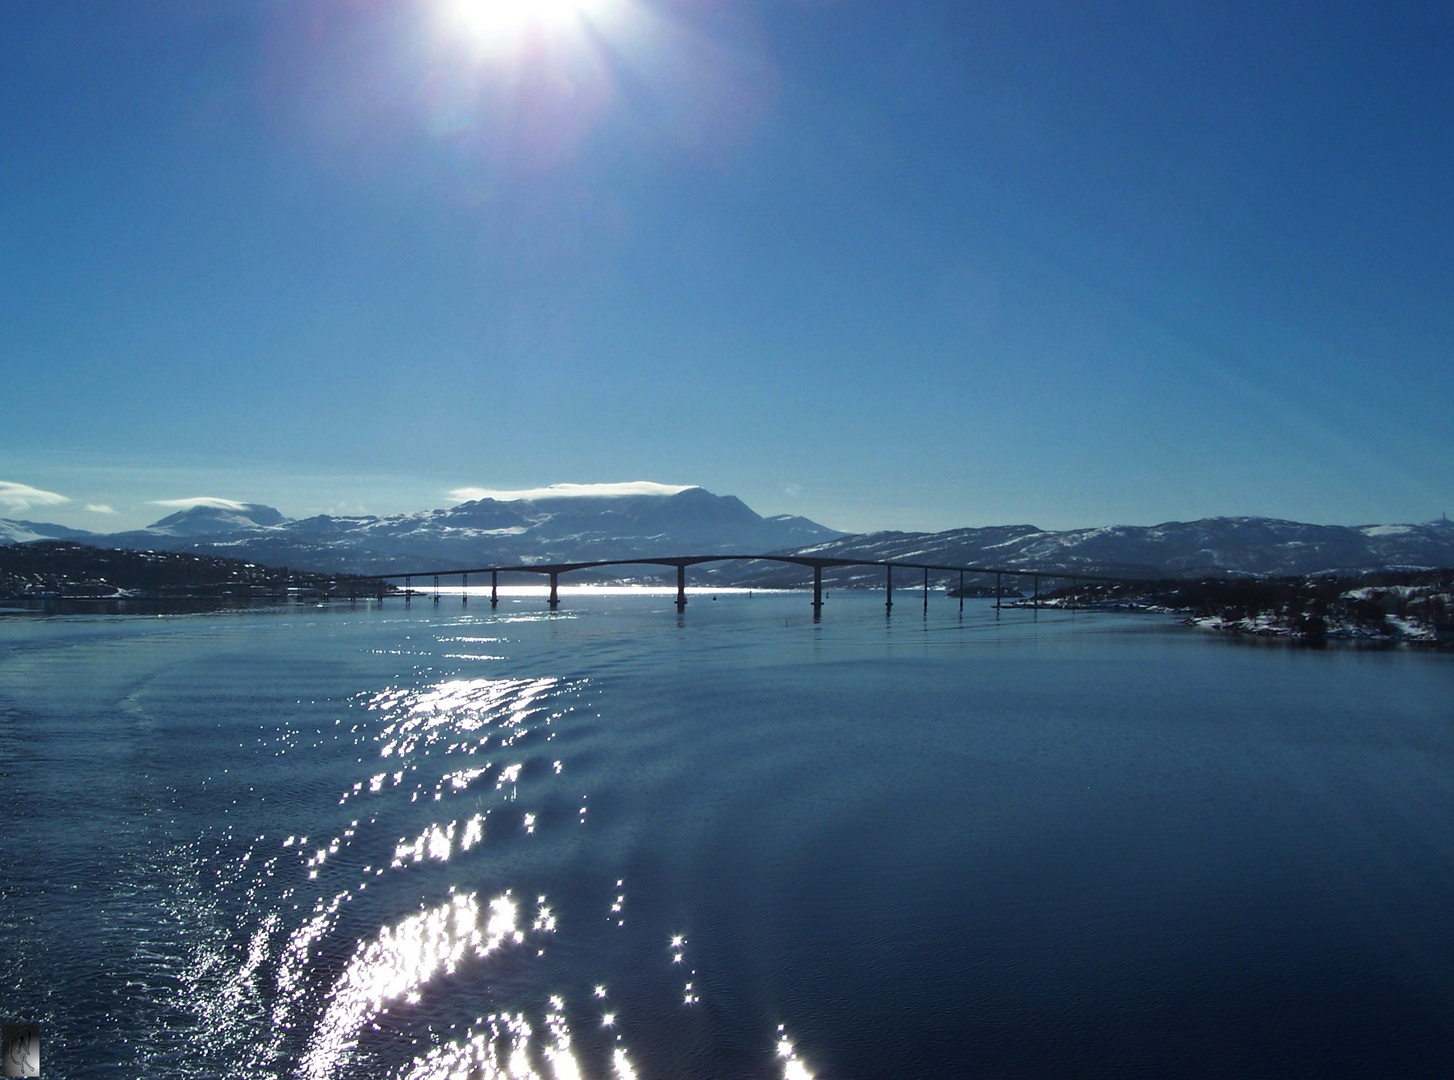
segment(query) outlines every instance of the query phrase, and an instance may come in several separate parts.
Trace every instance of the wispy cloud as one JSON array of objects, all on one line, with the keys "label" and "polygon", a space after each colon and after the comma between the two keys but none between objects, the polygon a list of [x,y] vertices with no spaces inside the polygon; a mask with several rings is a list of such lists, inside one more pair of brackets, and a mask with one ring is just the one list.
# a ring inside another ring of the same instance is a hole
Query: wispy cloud
[{"label": "wispy cloud", "polygon": [[102,514],[116,514],[115,509],[106,504],[86,504],[84,508],[87,511]]},{"label": "wispy cloud", "polygon": [[504,490],[470,487],[454,489],[447,494],[462,501],[470,501],[487,498],[503,501],[528,500],[569,497],[602,497],[640,495],[673,495],[689,489],[693,485],[669,485],[646,481],[613,483],[577,484],[566,483],[528,489]]},{"label": "wispy cloud", "polygon": [[26,510],[33,506],[54,505],[69,502],[69,498],[56,493],[42,490],[28,485],[6,481],[0,481],[0,505],[4,505],[8,511],[17,512]]},{"label": "wispy cloud", "polygon": [[150,504],[175,509],[190,509],[201,506],[219,509],[234,510],[240,511],[246,509],[246,504],[237,501],[214,497],[201,496],[197,497],[163,500],[152,500]]}]

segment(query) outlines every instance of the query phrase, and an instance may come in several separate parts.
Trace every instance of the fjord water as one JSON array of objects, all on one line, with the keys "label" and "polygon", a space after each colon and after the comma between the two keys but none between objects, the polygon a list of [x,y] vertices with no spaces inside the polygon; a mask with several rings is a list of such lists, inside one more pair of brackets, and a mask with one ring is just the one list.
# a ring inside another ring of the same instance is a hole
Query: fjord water
[{"label": "fjord water", "polygon": [[907,595],[886,621],[878,597],[835,592],[815,626],[803,594],[696,596],[680,619],[665,595],[567,594],[554,615],[535,597],[342,607],[145,618],[15,618],[0,622],[0,931],[0,1014],[42,1024],[46,1076],[483,1077],[1287,1076],[1450,1075],[1454,1057],[1454,670],[1442,655],[1246,646],[1206,636],[1161,617],[1009,611],[933,597],[927,617]]}]

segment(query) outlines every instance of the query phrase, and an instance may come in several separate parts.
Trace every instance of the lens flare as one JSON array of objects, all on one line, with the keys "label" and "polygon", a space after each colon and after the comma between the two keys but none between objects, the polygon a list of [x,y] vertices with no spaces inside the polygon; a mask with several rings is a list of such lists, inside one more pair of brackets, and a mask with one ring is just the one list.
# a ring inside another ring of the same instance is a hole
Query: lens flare
[{"label": "lens flare", "polygon": [[522,38],[533,33],[552,33],[568,29],[606,14],[614,0],[448,0],[444,5],[445,14],[458,31],[485,46],[506,47],[518,44]]}]

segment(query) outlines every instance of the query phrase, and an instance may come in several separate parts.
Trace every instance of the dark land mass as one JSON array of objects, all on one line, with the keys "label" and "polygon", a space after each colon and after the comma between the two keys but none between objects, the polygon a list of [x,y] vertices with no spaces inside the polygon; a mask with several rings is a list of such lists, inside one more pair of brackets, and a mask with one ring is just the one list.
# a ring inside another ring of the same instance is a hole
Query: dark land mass
[{"label": "dark land mass", "polygon": [[[1439,570],[1264,578],[1205,578],[1190,580],[1072,582],[1045,575],[1035,597],[1020,578],[1018,588],[1004,581],[998,597],[1005,606],[1141,611],[1182,614],[1192,624],[1233,635],[1274,638],[1314,645],[1343,639],[1365,644],[1412,644],[1454,649],[1454,570]],[[70,541],[41,541],[0,546],[0,606],[49,612],[129,613],[212,610],[223,607],[361,599],[401,593],[397,587],[366,576],[299,571],[236,559],[179,552],[96,548]],[[994,578],[966,579],[965,597],[995,598]],[[905,595],[919,591],[918,575],[906,575],[899,585]],[[958,596],[958,589],[943,589],[953,575],[935,575],[934,589]],[[800,572],[783,578],[782,587],[803,587]]]},{"label": "dark land mass", "polygon": [[377,581],[352,575],[323,574],[262,565],[238,559],[174,552],[97,548],[69,541],[44,541],[0,546],[0,605],[59,612],[86,611],[206,610],[218,607],[377,595],[381,587]]},{"label": "dark land mass", "polygon": [[1046,607],[1154,611],[1183,614],[1191,624],[1233,635],[1282,639],[1314,645],[1343,639],[1364,644],[1412,644],[1454,649],[1454,570],[1432,571],[1386,571],[1352,575],[1324,575],[1257,579],[1237,578],[1062,585],[1033,598],[1008,601],[1018,608],[1035,603]]}]

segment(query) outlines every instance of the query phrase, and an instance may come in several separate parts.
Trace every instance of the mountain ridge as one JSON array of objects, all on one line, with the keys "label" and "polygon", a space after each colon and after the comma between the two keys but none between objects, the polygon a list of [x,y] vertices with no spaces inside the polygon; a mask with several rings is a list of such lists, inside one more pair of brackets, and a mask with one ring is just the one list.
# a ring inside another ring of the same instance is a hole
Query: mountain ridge
[{"label": "mountain ridge", "polygon": [[1289,576],[1399,568],[1433,569],[1454,566],[1454,524],[1444,519],[1421,524],[1329,526],[1252,515],[1163,522],[1148,526],[1115,525],[1084,529],[1051,531],[1028,525],[976,527],[929,533],[881,532],[838,538],[806,548],[804,553],[832,557],[1050,569],[1064,572],[1128,577]]},{"label": "mountain ridge", "polygon": [[447,508],[396,515],[321,515],[291,520],[264,504],[220,504],[222,500],[199,501],[142,529],[101,535],[33,522],[0,522],[0,543],[66,538],[119,549],[151,549],[231,556],[265,564],[328,572],[380,572],[411,563],[422,565],[581,561],[644,554],[671,555],[686,549],[694,553],[741,554],[798,547],[846,535],[803,517],[789,515],[761,516],[735,496],[720,496],[694,486],[669,494],[548,495],[527,499],[478,498]]},{"label": "mountain ridge", "polygon": [[[445,508],[395,515],[318,515],[294,520],[265,505],[200,500],[140,530],[101,534],[38,522],[0,520],[0,544],[62,538],[121,549],[152,549],[235,556],[264,564],[327,572],[371,573],[450,566],[577,562],[644,555],[801,553],[836,558],[991,566],[1127,577],[1281,576],[1454,566],[1454,524],[1444,519],[1419,524],[1319,525],[1267,517],[1235,516],[1067,530],[1047,530],[1028,524],[970,527],[933,532],[887,531],[848,535],[795,515],[760,516],[737,497],[694,487],[668,494],[548,495],[525,499],[476,498]],[[786,569],[737,565],[702,568],[705,576],[720,583],[774,584]],[[875,571],[837,570],[831,575],[839,585],[876,582]]]}]

